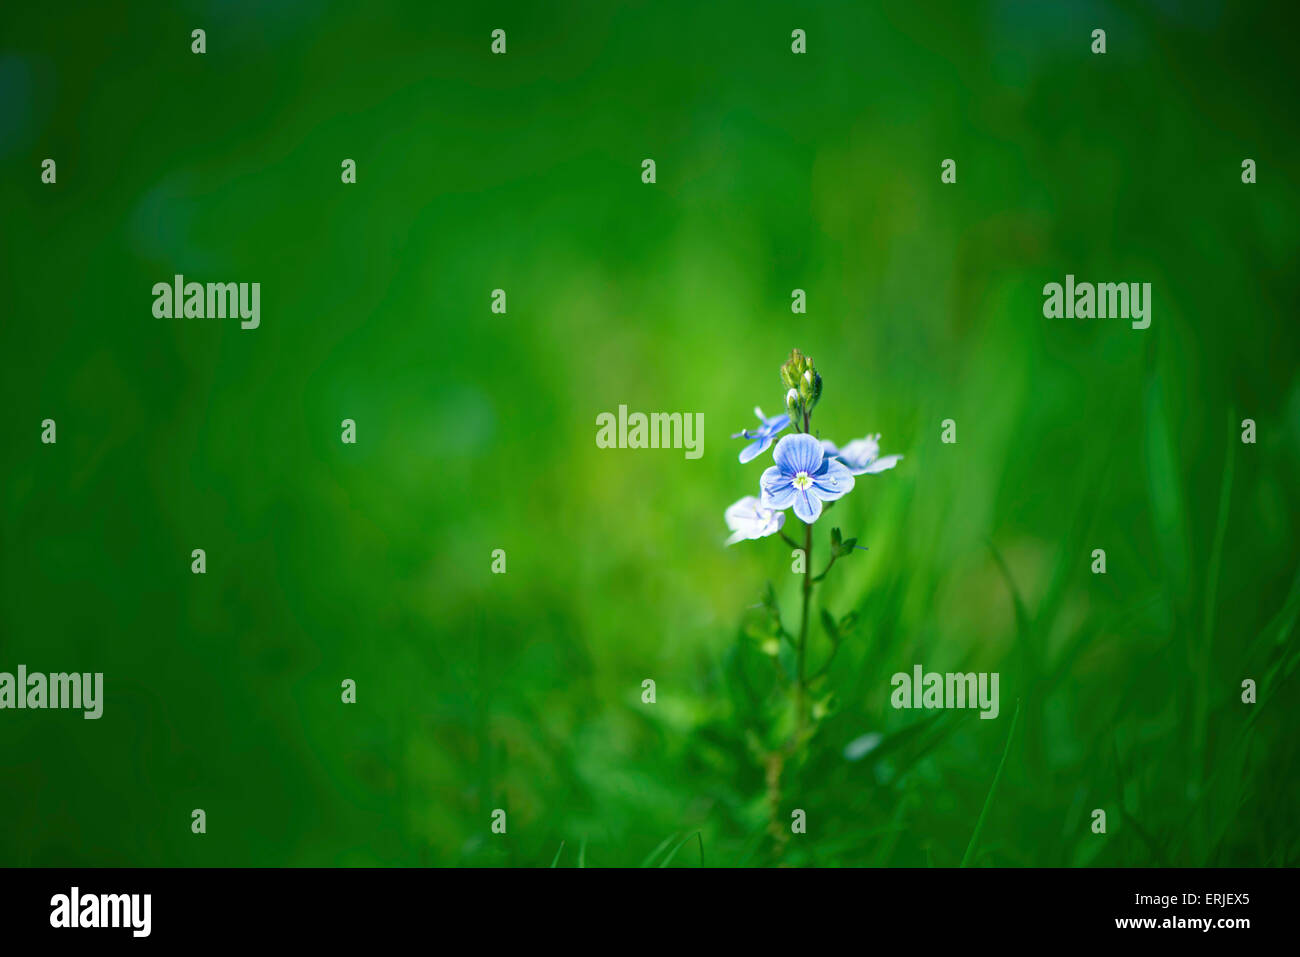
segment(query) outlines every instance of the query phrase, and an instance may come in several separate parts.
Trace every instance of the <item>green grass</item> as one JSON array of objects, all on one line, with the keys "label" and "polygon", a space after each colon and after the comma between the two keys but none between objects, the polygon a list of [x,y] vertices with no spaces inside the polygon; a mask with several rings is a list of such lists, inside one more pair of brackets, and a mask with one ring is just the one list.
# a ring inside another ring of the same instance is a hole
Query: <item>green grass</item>
[{"label": "green grass", "polygon": [[[1296,326],[1300,140],[1284,83],[1294,61],[1292,4],[1102,6],[1110,52],[1088,53],[1091,22],[1066,5],[992,3],[505,5],[486,18],[472,5],[384,2],[299,15],[236,5],[209,12],[207,58],[188,53],[189,16],[10,5],[1,14],[0,85],[10,109],[0,134],[0,254],[7,266],[0,499],[0,666],[104,671],[106,717],[0,712],[0,749],[19,786],[0,788],[0,864],[607,866],[1293,866],[1299,863],[1300,329]],[[904,460],[836,504],[834,523],[862,545],[817,586],[809,664],[817,670],[831,649],[821,623],[856,616],[824,678],[835,708],[783,776],[780,816],[804,810],[808,827],[773,854],[759,753],[789,729],[771,658],[752,635],[768,586],[788,628],[799,621],[799,582],[778,539],[722,547],[724,508],[756,489],[763,462],[740,466],[730,435],[783,402],[777,368],[795,345],[814,358],[826,384],[816,425],[839,443],[872,432]],[[152,318],[149,288],[173,274],[263,284],[260,329]],[[1152,325],[1043,319],[1042,286],[1065,276],[1153,283]],[[893,710],[890,675],[924,668],[1000,673],[1001,716]],[[595,447],[596,416],[618,408],[705,414],[704,455]],[[59,158],[58,187],[39,184],[43,157]],[[508,56],[486,52],[495,27],[510,31]],[[868,733],[880,742],[855,761],[843,749]],[[206,840],[188,832],[194,807],[209,812]],[[339,184],[341,158],[358,159],[357,185]],[[44,417],[58,419],[58,445],[37,442]],[[193,547],[207,548],[207,576],[188,573]],[[793,27],[808,30],[808,55],[789,54]],[[1259,161],[1258,184],[1239,182],[1245,156]],[[642,158],[658,160],[658,183],[640,183]],[[790,314],[794,288],[808,291],[808,315]],[[357,420],[358,444],[339,443],[344,417]],[[488,310],[494,288],[508,290],[507,315]],[[939,182],[945,157],[958,159],[958,183]],[[1241,444],[1241,419],[1257,422],[1258,443]],[[1091,574],[1092,549],[1106,549],[1107,574]],[[957,421],[957,444],[939,441],[944,419]],[[494,809],[508,812],[507,834],[489,830]]]}]

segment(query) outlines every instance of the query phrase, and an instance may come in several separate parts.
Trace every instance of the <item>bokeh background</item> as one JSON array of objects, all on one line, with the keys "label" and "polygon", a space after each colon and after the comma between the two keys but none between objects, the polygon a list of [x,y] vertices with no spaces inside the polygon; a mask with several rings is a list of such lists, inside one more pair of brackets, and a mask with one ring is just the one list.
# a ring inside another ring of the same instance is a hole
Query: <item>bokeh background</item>
[{"label": "bokeh background", "polygon": [[[977,865],[1290,865],[1300,860],[1296,617],[1300,612],[1300,434],[1294,16],[1286,4],[1215,2],[562,3],[13,3],[0,12],[0,245],[4,274],[0,503],[0,670],[104,671],[105,713],[0,711],[0,865],[550,865],[636,865],[688,840],[670,866],[769,864],[761,771],[749,749],[772,666],[745,631],[746,612],[771,580],[789,623],[797,613],[788,549],[774,539],[724,548],[723,508],[755,489],[763,462],[739,466],[731,434],[782,403],[778,367],[794,345],[813,356],[826,381],[818,429],[841,442],[874,431],[905,460],[837,505],[834,522],[870,548],[839,566],[821,596],[833,613],[862,616],[829,676],[839,705],[787,778],[783,804],[809,815],[782,864],[955,866],[964,856],[1005,750],[1006,764],[970,859]],[[893,711],[888,676],[913,666],[1000,672],[1002,713]],[[1043,319],[1041,287],[1070,272],[1081,280],[1152,282],[1153,325]],[[263,324],[153,318],[151,286],[179,272],[194,280],[261,282]],[[705,452],[597,449],[595,418],[618,408],[705,414]],[[876,747],[852,761],[844,747],[870,733]],[[940,161],[957,159],[958,184],[940,184]],[[492,809],[508,810],[507,835],[489,833]],[[808,54],[790,54],[791,29],[807,30]],[[808,315],[790,314],[793,288],[808,291]],[[340,443],[341,419],[357,420],[358,444]],[[342,159],[357,160],[358,184],[340,184]],[[57,159],[57,185],[39,182],[43,158]],[[57,446],[38,441],[45,417],[57,420]],[[207,811],[208,834],[190,833],[191,809]],[[492,289],[507,290],[507,315],[489,312]],[[1108,834],[1090,832],[1092,808],[1107,810]],[[1258,681],[1258,704],[1241,704],[1242,679]],[[508,54],[488,53],[496,27],[507,30]],[[207,549],[207,576],[189,572],[196,547]],[[357,704],[339,702],[343,678],[358,682]],[[1258,162],[1258,184],[1240,182],[1244,157]],[[1107,549],[1108,574],[1088,570],[1096,547]],[[957,444],[939,443],[944,418],[957,421]],[[196,27],[207,30],[207,55],[189,52]],[[1088,50],[1096,27],[1107,29],[1107,54]],[[489,573],[495,548],[507,550],[507,574]],[[1257,422],[1258,444],[1239,441],[1245,417]],[[658,183],[640,182],[645,157],[657,160]],[[641,704],[643,679],[657,681],[657,704]]]}]

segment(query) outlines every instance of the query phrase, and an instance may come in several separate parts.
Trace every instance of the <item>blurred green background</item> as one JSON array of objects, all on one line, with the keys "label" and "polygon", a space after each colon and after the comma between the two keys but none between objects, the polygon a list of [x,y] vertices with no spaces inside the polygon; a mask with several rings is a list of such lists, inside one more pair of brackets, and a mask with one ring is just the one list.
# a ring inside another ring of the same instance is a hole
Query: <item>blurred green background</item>
[{"label": "blurred green background", "polygon": [[[787,843],[783,864],[954,866],[964,855],[1005,747],[1006,765],[971,858],[978,865],[1287,865],[1300,861],[1296,618],[1300,610],[1300,436],[1294,18],[1287,4],[994,2],[495,4],[123,3],[7,5],[0,14],[0,248],[4,265],[0,670],[104,671],[105,713],[0,711],[0,865],[548,865],[565,841],[561,864],[637,865],[667,838],[690,838],[673,865],[768,865],[762,771],[748,748],[773,669],[743,627],[769,579],[793,624],[799,582],[778,539],[724,546],[723,508],[755,490],[765,459],[741,467],[731,434],[782,405],[778,367],[794,345],[815,357],[826,384],[816,426],[840,442],[875,431],[904,461],[838,503],[833,522],[871,548],[838,566],[820,598],[862,619],[829,675],[840,704],[786,778],[783,808],[807,811],[809,832]],[[1002,716],[892,710],[889,675],[914,666],[1000,672]],[[1081,280],[1152,282],[1152,325],[1043,319],[1041,286],[1069,273]],[[193,280],[261,282],[262,324],[153,318],[151,286],[180,272]],[[597,449],[595,418],[618,408],[705,414],[704,452]],[[844,745],[874,732],[880,745],[853,761]],[[39,443],[41,419],[57,420],[58,445]],[[508,810],[508,834],[489,833],[492,809]],[[957,159],[958,184],[940,184],[940,161]],[[508,54],[489,54],[492,29],[507,30]],[[808,291],[808,315],[790,314],[793,288]],[[357,420],[358,444],[340,443],[341,419]],[[1107,810],[1108,834],[1090,833],[1092,808]],[[39,182],[43,158],[57,159],[57,185]],[[357,160],[357,185],[340,184],[342,159]],[[207,30],[207,54],[190,53],[190,30]],[[190,833],[191,809],[207,811],[208,834]],[[507,315],[489,312],[492,289],[507,290]],[[1258,704],[1240,702],[1242,679],[1258,681]],[[191,575],[190,549],[202,547],[209,572]],[[1258,185],[1241,184],[1244,157],[1258,162]],[[793,28],[807,31],[808,54],[789,52]],[[507,550],[507,574],[489,573],[494,548]],[[1088,570],[1096,547],[1107,549],[1107,575]],[[1108,30],[1105,56],[1088,50],[1096,27]],[[357,681],[357,704],[340,703],[342,679]],[[944,418],[957,421],[957,444],[939,443]],[[1239,441],[1245,417],[1257,421],[1258,444]],[[657,160],[658,183],[640,182],[645,157]]]}]

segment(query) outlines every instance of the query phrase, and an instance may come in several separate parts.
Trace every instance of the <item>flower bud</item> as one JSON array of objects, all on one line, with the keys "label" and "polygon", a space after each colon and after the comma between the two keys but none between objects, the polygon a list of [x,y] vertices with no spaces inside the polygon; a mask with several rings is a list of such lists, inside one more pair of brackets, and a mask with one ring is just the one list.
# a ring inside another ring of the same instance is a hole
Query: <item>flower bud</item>
[{"label": "flower bud", "polygon": [[799,379],[804,369],[805,358],[798,349],[793,349],[789,358],[781,368],[781,379],[787,389],[798,387]]},{"label": "flower bud", "polygon": [[801,417],[802,409],[798,389],[794,388],[790,388],[787,393],[786,398],[786,411],[792,421],[797,423]]},{"label": "flower bud", "polygon": [[820,397],[822,386],[821,376],[813,370],[811,360],[807,360],[807,367],[799,381],[798,392],[802,404],[810,413],[815,406]]},{"label": "flower bud", "polygon": [[821,396],[822,382],[820,375],[816,372],[813,360],[803,354],[797,349],[793,349],[788,360],[781,367],[782,380],[788,390],[786,400],[787,412],[797,423],[804,415],[810,415]]}]

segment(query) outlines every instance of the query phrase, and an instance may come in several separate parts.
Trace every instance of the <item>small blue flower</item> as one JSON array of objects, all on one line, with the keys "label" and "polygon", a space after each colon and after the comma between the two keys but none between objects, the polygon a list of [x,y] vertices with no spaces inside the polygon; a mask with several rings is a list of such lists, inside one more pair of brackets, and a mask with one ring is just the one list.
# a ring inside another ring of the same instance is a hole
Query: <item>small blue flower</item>
[{"label": "small blue flower", "polygon": [[893,468],[903,456],[898,454],[879,457],[879,445],[880,433],[851,441],[842,449],[838,449],[833,442],[824,439],[821,444],[825,454],[842,462],[853,475],[874,474]]},{"label": "small blue flower", "polygon": [[775,465],[765,470],[760,479],[763,506],[782,510],[792,506],[796,515],[807,524],[815,522],[822,513],[822,502],[838,499],[853,489],[855,480],[848,468],[837,459],[826,455],[821,443],[811,434],[801,433],[783,437],[777,444],[773,454]]},{"label": "small blue flower", "polygon": [[725,543],[730,545],[743,540],[751,540],[768,536],[780,531],[786,518],[785,512],[764,507],[758,498],[753,496],[746,496],[729,507],[723,516],[732,533]]},{"label": "small blue flower", "polygon": [[778,434],[790,425],[790,416],[783,414],[769,418],[765,417],[760,407],[755,407],[754,411],[760,421],[760,427],[754,431],[746,430],[733,434],[732,438],[743,437],[754,441],[739,453],[739,462],[743,464],[751,461],[770,447]]}]

